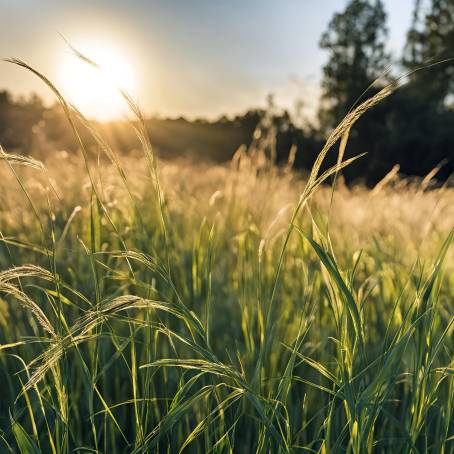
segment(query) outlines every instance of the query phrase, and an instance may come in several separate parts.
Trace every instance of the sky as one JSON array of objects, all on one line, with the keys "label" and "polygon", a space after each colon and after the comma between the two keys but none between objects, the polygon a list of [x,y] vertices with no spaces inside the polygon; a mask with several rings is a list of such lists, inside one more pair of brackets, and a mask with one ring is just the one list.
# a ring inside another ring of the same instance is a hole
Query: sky
[{"label": "sky", "polygon": [[[320,89],[321,69],[328,56],[317,45],[334,12],[343,10],[347,0],[105,0],[0,0],[0,57],[19,57],[44,73],[71,98],[86,98],[82,108],[88,116],[114,117],[120,114],[117,106],[97,97],[104,85],[98,81],[88,88],[89,75],[82,69],[82,63],[74,60],[62,35],[76,48],[90,58],[106,58],[106,72],[114,59],[110,72],[118,75],[118,83],[128,89],[149,115],[199,117],[214,118],[224,114],[231,115],[244,112],[247,108],[264,106],[267,94],[273,93],[278,106],[291,108],[297,99],[303,100],[307,116],[316,110]],[[395,57],[399,56],[411,18],[413,0],[384,0],[390,33],[389,49]],[[50,103],[52,99],[47,89],[36,77],[13,65],[0,62],[0,89],[6,88],[18,94],[37,93]]]}]

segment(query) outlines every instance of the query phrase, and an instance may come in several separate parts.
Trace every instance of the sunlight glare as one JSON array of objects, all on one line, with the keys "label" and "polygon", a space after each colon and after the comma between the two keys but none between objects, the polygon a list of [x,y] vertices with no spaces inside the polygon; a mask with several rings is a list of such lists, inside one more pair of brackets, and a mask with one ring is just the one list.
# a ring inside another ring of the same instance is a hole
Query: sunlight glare
[{"label": "sunlight glare", "polygon": [[130,94],[134,89],[134,74],[130,63],[120,55],[106,47],[100,47],[82,51],[84,55],[99,65],[100,69],[95,68],[72,54],[67,54],[61,66],[61,72],[60,76],[63,95],[85,115],[90,118],[94,118],[101,121],[106,121],[123,117],[127,112],[127,106],[118,89],[126,90]]}]

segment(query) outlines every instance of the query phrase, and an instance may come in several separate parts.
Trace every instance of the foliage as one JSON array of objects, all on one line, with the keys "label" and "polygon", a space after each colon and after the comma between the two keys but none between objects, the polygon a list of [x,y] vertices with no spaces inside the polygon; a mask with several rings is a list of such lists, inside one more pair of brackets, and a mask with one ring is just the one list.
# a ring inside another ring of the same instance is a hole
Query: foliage
[{"label": "foliage", "polygon": [[351,108],[356,105],[366,89],[372,85],[385,71],[390,63],[390,59],[385,50],[387,33],[386,24],[386,16],[382,2],[378,0],[374,2],[367,0],[351,0],[342,13],[336,13],[330,22],[327,31],[321,36],[320,47],[329,52],[329,59],[323,68],[324,77],[322,82],[323,94],[326,104],[321,113],[322,126],[331,128],[338,124]]},{"label": "foliage", "polygon": [[[96,127],[71,108],[46,77],[19,60],[13,62],[36,73],[57,96],[80,147],[80,159],[67,154],[45,163],[2,151],[0,222],[0,356],[3,390],[0,402],[0,441],[3,451],[28,453],[115,452],[349,452],[450,452],[453,439],[453,320],[452,190],[445,188],[429,191],[431,176],[414,186],[389,177],[373,190],[322,187],[323,183],[357,159],[343,160],[349,132],[361,115],[391,95],[392,87],[387,87],[349,113],[330,135],[304,181],[287,168],[277,169],[270,160],[271,143],[258,141],[235,154],[230,167],[158,166],[140,108],[125,94],[136,121],[132,124],[141,143],[143,158],[119,158]],[[79,131],[80,123],[88,130],[109,164],[91,160]],[[323,172],[323,163],[339,142],[336,164]]]},{"label": "foliage", "polygon": [[418,96],[423,96],[426,105],[439,110],[445,107],[446,102],[450,102],[447,98],[454,95],[453,75],[454,63],[451,59],[454,57],[452,48],[454,41],[454,2],[450,0],[432,0],[428,6],[425,16],[421,17],[423,12],[421,2],[415,3],[414,22],[408,33],[406,55],[404,55],[404,65],[410,69],[420,68],[430,63],[442,62],[435,72],[424,72],[421,76],[415,72],[412,76],[419,88],[424,87],[424,90]]},{"label": "foliage", "polygon": [[[454,3],[450,0],[431,0],[427,2],[416,1],[413,23],[408,33],[407,43],[402,58],[403,69],[399,69],[398,75],[407,73],[407,77],[394,77],[395,81],[406,83],[395,96],[359,122],[357,128],[353,130],[350,151],[352,155],[366,151],[369,156],[361,165],[346,175],[351,181],[363,175],[368,184],[374,184],[378,181],[397,164],[402,174],[423,176],[433,171],[441,181],[448,179],[454,170],[454,160],[451,129],[454,118],[452,107],[453,67],[453,27]],[[384,78],[379,75],[386,67],[389,61],[384,49],[386,32],[384,11],[381,2],[351,1],[343,13],[336,13],[320,45],[329,51],[330,58],[324,70],[325,97],[332,101],[327,110],[322,110],[322,124],[331,124],[354,105],[357,98],[368,88],[373,93]],[[393,76],[388,72],[387,79],[392,82]]]}]

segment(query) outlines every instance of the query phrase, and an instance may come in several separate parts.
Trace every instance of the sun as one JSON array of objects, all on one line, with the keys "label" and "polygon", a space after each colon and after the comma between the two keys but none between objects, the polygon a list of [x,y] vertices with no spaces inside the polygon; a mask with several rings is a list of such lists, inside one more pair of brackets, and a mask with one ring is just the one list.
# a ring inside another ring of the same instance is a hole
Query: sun
[{"label": "sun", "polygon": [[134,92],[135,86],[134,72],[130,63],[118,52],[104,46],[89,47],[87,51],[83,50],[83,54],[98,65],[99,69],[94,67],[71,53],[66,54],[60,66],[60,84],[63,95],[81,111],[85,116],[102,121],[107,121],[120,118],[127,113],[127,106],[119,90],[125,90],[130,94]]}]

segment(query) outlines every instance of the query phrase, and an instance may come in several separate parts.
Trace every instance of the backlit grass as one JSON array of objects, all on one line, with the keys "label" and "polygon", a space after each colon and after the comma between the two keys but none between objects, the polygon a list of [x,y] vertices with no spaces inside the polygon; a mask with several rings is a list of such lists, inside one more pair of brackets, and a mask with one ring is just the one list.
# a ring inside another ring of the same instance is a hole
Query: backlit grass
[{"label": "backlit grass", "polygon": [[[139,107],[127,95],[143,157],[119,157],[90,124],[61,97],[55,87],[38,72],[15,60],[44,80],[60,101],[77,140],[79,127],[89,128],[99,144],[99,160],[90,159],[81,140],[79,157],[51,151],[44,163],[2,151],[0,189],[0,351],[2,394],[0,401],[0,439],[2,452],[42,453],[249,452],[365,453],[370,452],[453,452],[453,332],[454,260],[451,249],[454,193],[449,187],[431,188],[431,181],[405,182],[391,176],[371,192],[360,186],[345,188],[339,173],[343,166],[356,164],[342,159],[350,128],[362,114],[392,92],[390,86],[352,111],[331,135],[309,175],[301,176],[289,168],[276,168],[265,154],[270,144],[258,142],[252,150],[239,150],[229,167],[197,165],[189,162],[157,163]],[[338,155],[338,164],[327,170],[322,164],[327,153]]]}]

